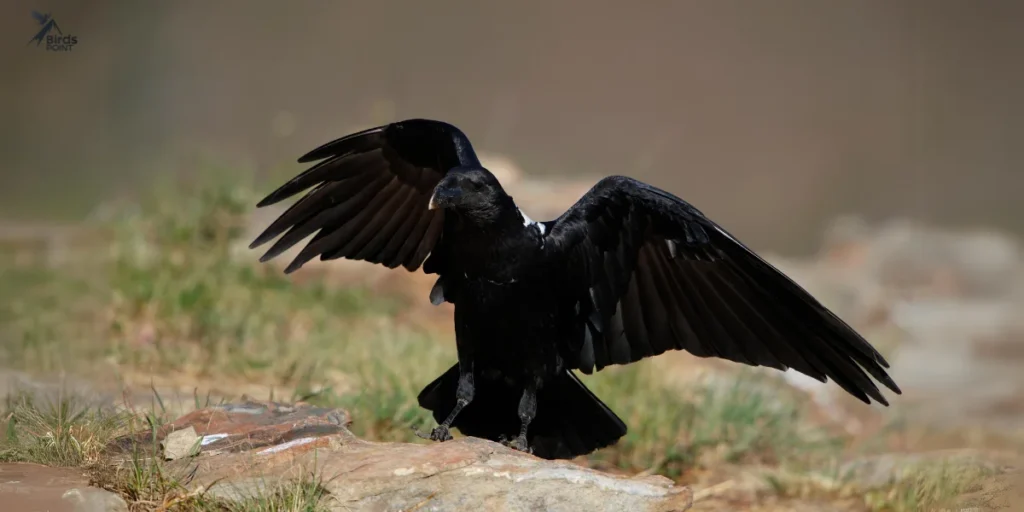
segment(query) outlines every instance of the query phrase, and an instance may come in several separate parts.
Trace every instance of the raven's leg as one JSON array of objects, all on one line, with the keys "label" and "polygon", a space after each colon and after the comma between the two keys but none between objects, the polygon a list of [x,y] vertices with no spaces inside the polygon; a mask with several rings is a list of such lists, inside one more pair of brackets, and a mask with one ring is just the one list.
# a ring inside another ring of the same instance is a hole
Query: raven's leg
[{"label": "raven's leg", "polygon": [[537,407],[537,386],[527,386],[524,391],[519,404],[518,412],[521,422],[521,426],[519,435],[509,446],[517,450],[532,453],[532,449],[529,447],[527,439],[527,431],[529,425],[536,415]]},{"label": "raven's leg", "polygon": [[466,406],[473,400],[475,392],[475,388],[472,362],[462,363],[460,360],[460,376],[456,394],[457,401],[455,406],[446,419],[439,425],[432,430],[429,436],[431,440],[438,441],[445,441],[453,439],[449,430],[456,417],[462,410]]}]

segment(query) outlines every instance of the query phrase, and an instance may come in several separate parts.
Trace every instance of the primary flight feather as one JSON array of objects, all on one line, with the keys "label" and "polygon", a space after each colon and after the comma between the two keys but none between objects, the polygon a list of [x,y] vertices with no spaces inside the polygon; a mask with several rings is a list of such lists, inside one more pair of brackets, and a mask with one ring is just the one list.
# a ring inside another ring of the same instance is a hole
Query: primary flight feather
[{"label": "primary flight feather", "polygon": [[298,160],[320,162],[275,190],[257,205],[263,207],[309,190],[252,242],[251,249],[278,238],[260,261],[271,259],[315,233],[285,270],[290,273],[312,259],[355,259],[439,275],[429,300],[454,303],[458,362],[421,391],[419,401],[439,423],[429,437],[440,442],[451,438],[449,429],[505,443],[545,458],[571,458],[614,443],[626,433],[626,425],[575,377],[573,369],[588,374],[613,364],[627,364],[671,350],[684,350],[698,357],[716,357],[750,365],[795,370],[824,382],[829,378],[859,400],[889,405],[872,378],[899,395],[900,390],[887,373],[888,363],[866,340],[798,285],[688,203],[667,192],[628,177],[614,176],[602,179],[557,220],[536,223],[522,213],[494,176],[482,166],[466,136],[451,124],[415,118],[366,130],[326,143]]}]

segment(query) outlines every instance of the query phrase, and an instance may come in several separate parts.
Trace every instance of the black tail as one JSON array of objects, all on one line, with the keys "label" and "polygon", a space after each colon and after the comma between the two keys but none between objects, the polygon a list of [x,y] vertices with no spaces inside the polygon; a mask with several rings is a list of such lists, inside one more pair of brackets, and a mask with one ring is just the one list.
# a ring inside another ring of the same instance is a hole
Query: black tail
[{"label": "black tail", "polygon": [[[536,456],[547,459],[569,459],[613,444],[627,432],[626,425],[604,404],[580,382],[572,372],[567,370],[563,375],[549,382],[538,392],[538,413],[528,428],[528,440]],[[522,393],[522,388],[505,384],[502,380],[494,381],[478,378],[473,401],[460,412],[452,426],[465,435],[497,441],[502,437],[512,440],[519,432],[518,406]],[[457,364],[425,387],[418,397],[419,404],[426,409],[431,410],[436,421],[441,423],[455,406],[459,370]]]}]

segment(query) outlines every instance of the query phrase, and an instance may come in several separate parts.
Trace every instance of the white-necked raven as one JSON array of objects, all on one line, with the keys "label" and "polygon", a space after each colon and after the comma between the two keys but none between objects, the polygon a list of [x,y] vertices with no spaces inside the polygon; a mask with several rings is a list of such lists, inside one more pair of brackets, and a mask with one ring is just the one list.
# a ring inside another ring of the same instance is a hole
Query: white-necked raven
[{"label": "white-necked raven", "polygon": [[745,364],[795,370],[824,382],[829,378],[867,404],[872,399],[888,406],[869,374],[898,395],[900,390],[886,372],[889,364],[866,340],[799,286],[689,204],[667,192],[628,177],[612,176],[601,180],[564,214],[554,221],[535,222],[521,212],[493,175],[481,165],[467,137],[453,125],[431,120],[413,119],[365,130],[325,144],[300,158],[299,162],[321,161],[268,195],[257,206],[270,205],[313,187],[252,242],[251,249],[283,234],[260,260],[271,259],[310,235],[317,233],[285,270],[291,273],[312,258],[361,260],[440,276],[429,294],[432,303],[453,302],[458,363],[423,389],[417,400],[440,423],[428,436],[438,442],[451,439],[449,428],[458,428],[463,434],[500,441],[545,458],[570,458],[614,443],[627,432],[625,424],[575,377],[573,369],[588,374],[612,364],[627,364],[671,350],[685,350],[698,357],[718,357]]}]

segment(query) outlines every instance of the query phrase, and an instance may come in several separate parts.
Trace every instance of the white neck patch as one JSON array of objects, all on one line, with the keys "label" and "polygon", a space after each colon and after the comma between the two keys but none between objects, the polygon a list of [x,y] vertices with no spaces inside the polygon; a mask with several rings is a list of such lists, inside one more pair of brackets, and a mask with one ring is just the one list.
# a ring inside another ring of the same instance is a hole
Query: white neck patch
[{"label": "white neck patch", "polygon": [[531,225],[536,227],[541,235],[544,235],[546,231],[546,226],[543,224],[535,221],[530,218],[527,214],[517,207],[517,209],[522,217],[524,226],[527,227],[531,226]]}]

